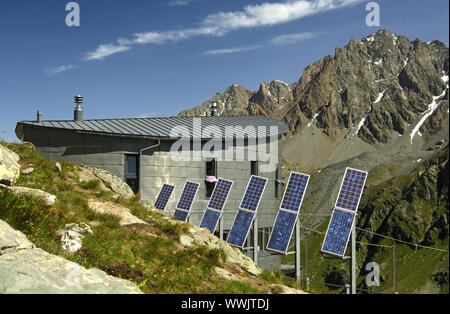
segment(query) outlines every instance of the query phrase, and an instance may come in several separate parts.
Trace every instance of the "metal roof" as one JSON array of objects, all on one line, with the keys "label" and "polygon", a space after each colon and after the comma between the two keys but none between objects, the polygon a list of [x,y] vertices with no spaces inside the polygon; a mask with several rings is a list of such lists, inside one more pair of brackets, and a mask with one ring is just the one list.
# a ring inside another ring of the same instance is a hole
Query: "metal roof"
[{"label": "metal roof", "polygon": [[[258,138],[284,134],[288,131],[286,125],[276,120],[262,116],[217,116],[213,117],[182,117],[148,118],[112,119],[101,119],[76,121],[70,120],[62,121],[43,121],[40,124],[35,121],[22,121],[17,124],[16,132],[18,136],[24,124],[39,127],[72,130],[79,132],[83,132],[118,135],[122,136],[170,138],[185,137],[179,134],[175,136],[171,136],[176,127],[181,128],[188,131],[189,137],[210,139],[218,136],[209,134],[207,127],[215,127],[216,131],[220,130],[221,138],[226,138],[226,130],[230,128],[236,130],[240,127],[247,130],[244,135],[234,136],[239,137]],[[201,129],[195,128],[195,134],[193,133],[194,127],[194,123],[201,125]],[[202,134],[197,130],[201,130]]]}]

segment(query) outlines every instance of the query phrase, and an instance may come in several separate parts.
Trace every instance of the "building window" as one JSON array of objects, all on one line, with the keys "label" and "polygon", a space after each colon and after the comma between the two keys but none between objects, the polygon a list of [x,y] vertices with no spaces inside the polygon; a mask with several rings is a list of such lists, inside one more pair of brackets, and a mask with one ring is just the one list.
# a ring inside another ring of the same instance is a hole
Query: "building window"
[{"label": "building window", "polygon": [[206,183],[205,181],[206,187],[206,196],[207,198],[211,197],[217,181],[217,161],[214,159],[210,160],[212,161],[207,161],[206,164]]},{"label": "building window", "polygon": [[259,176],[257,175],[259,174],[258,167],[258,161],[251,161],[251,175]]},{"label": "building window", "polygon": [[280,168],[278,165],[275,171],[275,198],[278,199],[280,190],[279,192],[280,186],[279,188],[280,182],[279,184],[280,176]]},{"label": "building window", "polygon": [[125,181],[131,188],[135,194],[139,192],[139,156],[137,155],[126,155],[125,170]]}]

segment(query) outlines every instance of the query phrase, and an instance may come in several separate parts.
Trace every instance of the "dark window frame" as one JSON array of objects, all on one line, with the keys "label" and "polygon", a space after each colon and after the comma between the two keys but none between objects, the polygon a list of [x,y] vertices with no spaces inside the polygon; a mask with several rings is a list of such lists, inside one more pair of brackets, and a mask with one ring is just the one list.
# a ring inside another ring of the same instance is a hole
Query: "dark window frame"
[{"label": "dark window frame", "polygon": [[259,176],[259,162],[257,161],[251,161],[250,164],[250,169],[251,175]]},{"label": "dark window frame", "polygon": [[[125,154],[124,171],[124,180],[132,189],[135,194],[139,193],[140,191],[140,158],[138,154]],[[136,173],[129,173],[128,170],[129,166],[129,162],[128,157],[135,157],[136,159]],[[133,183],[134,180],[134,185]]]},{"label": "dark window frame", "polygon": [[[218,179],[217,171],[218,173],[218,169],[217,160],[216,159],[213,159],[206,161],[206,168],[205,170],[206,176],[214,176]],[[216,183],[217,182],[205,182],[206,190],[206,198],[210,198],[211,197],[215,187]]]}]

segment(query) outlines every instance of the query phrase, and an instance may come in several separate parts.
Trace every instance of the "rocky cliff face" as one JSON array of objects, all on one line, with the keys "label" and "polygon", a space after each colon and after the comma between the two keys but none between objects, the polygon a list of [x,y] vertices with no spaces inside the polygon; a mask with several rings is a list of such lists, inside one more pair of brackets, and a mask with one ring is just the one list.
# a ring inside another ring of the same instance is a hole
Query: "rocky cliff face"
[{"label": "rocky cliff face", "polygon": [[[289,133],[285,138],[285,157],[295,160],[301,158],[310,166],[322,167],[354,157],[368,151],[372,151],[381,144],[389,148],[404,146],[403,150],[412,151],[428,150],[430,143],[443,140],[448,141],[448,78],[449,64],[448,49],[443,43],[436,41],[425,43],[418,40],[412,41],[406,37],[394,35],[385,29],[360,40],[353,39],[343,48],[337,48],[334,57],[328,56],[306,67],[299,81],[293,84],[274,81],[269,84],[262,82],[258,91],[252,92],[242,87],[234,85],[196,108],[182,112],[182,116],[210,115],[209,105],[213,102],[218,103],[218,115],[231,115],[244,114],[259,115],[264,114],[282,121],[289,126]],[[298,146],[310,146],[310,152],[299,152]]]}]

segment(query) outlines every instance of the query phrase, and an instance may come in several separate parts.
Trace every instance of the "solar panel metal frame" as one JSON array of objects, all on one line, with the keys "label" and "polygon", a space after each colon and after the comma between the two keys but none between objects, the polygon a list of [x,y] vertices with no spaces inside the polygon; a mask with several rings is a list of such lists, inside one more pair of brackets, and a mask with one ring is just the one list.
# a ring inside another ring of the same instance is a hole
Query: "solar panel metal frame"
[{"label": "solar panel metal frame", "polygon": [[[197,182],[186,180],[186,181],[179,199],[177,203],[176,208],[174,212],[177,210],[185,212],[189,213],[188,214],[188,216],[187,216],[185,221],[189,218],[190,212],[192,208],[192,206],[194,202],[198,192],[200,186],[201,185]],[[188,182],[192,183],[197,184],[197,187],[193,198],[188,210],[178,208],[179,203],[183,195],[183,193],[186,187]]]},{"label": "solar panel metal frame", "polygon": [[[267,242],[266,249],[266,250],[286,255],[289,248],[289,242],[286,251],[280,251],[275,249],[269,248],[268,247],[269,244],[272,237],[273,229],[274,231],[275,224],[281,211],[297,215],[294,225],[294,228],[297,222],[298,224],[298,218],[300,214],[300,211],[305,195],[309,183],[310,177],[310,175],[302,174],[304,173],[291,172],[288,183],[284,192],[283,197],[280,204],[280,208],[279,209],[272,228],[272,231]],[[306,176],[308,177],[308,179],[305,185],[305,190],[302,199],[300,203],[298,212],[282,208],[283,201],[286,195],[287,189],[293,173]],[[294,229],[293,227],[289,238],[291,241],[294,230]]]},{"label": "solar panel metal frame", "polygon": [[[230,233],[234,225],[239,212],[239,210],[241,210],[249,213],[254,214],[249,228],[248,228],[244,242],[242,246],[238,246],[230,243],[228,241],[228,236],[227,239],[227,243],[231,245],[239,248],[244,249],[246,240],[247,240],[250,231],[251,225],[252,225],[257,214],[257,213],[260,203],[265,191],[265,189],[267,186],[268,179],[260,176],[252,175],[249,180],[246,188],[239,206],[239,209],[234,218],[233,223],[231,226]],[[255,211],[250,210],[246,209],[240,207],[250,184],[251,180],[254,177],[264,179],[265,181],[264,187],[257,205]]]},{"label": "solar panel metal frame", "polygon": [[[356,218],[357,214],[348,210],[343,209],[339,208],[334,208],[330,221],[329,225],[328,225],[324,240],[321,247],[321,252],[338,257],[342,258],[345,257],[345,253],[348,247],[349,242],[352,232],[353,227],[356,222]],[[354,216],[353,219],[353,223],[350,229],[349,235],[348,235],[345,248],[342,255],[332,252],[324,250],[325,241],[329,231],[331,224],[333,215],[337,210],[343,212],[348,213]]]},{"label": "solar panel metal frame", "polygon": [[[338,195],[336,199],[335,205],[334,208],[337,208],[346,211],[350,211],[356,213],[358,211],[360,203],[364,189],[367,180],[368,174],[368,172],[353,168],[347,167],[343,178],[341,183]],[[351,170],[366,174],[362,187],[361,194],[359,197],[355,211],[343,208],[337,205],[339,198],[342,192],[342,190],[346,176],[349,170]]]},{"label": "solar panel metal frame", "polygon": [[[167,208],[168,203],[173,194],[173,191],[174,193],[176,187],[175,185],[167,184],[163,184],[163,186],[161,188],[157,198],[154,204],[155,208],[162,211],[165,211]],[[156,208],[156,203],[160,196],[163,190],[164,186],[169,186],[173,187],[172,191],[171,192],[167,202],[166,203],[164,207],[165,208],[161,210],[161,209]]]},{"label": "solar panel metal frame", "polygon": [[[215,226],[214,227],[214,231],[211,233],[214,233],[221,218],[222,218],[223,212],[223,207],[222,209],[222,210],[218,210],[209,206],[210,202],[216,191],[216,189],[218,186],[218,184],[217,184],[216,184],[213,191],[212,195],[208,203],[207,208],[204,212],[201,221],[200,219],[200,223],[199,227],[201,225],[206,214],[207,209],[208,210],[211,210],[219,213],[220,215],[218,220]],[[228,200],[234,182],[232,180],[222,179],[224,178],[219,178],[217,183],[221,180],[224,181],[231,182],[231,185],[226,198],[223,206],[224,207]]]},{"label": "solar panel metal frame", "polygon": [[[339,191],[331,217],[333,217],[334,214],[336,210],[338,210],[349,213],[353,215],[354,215],[353,222],[351,229],[353,229],[353,226],[356,222],[357,215],[360,203],[368,175],[368,172],[353,168],[347,167],[343,178],[341,184]],[[347,173],[350,169],[351,170],[366,174],[362,187],[361,194],[359,197],[355,211],[339,207],[337,205],[343,186]],[[324,240],[321,247],[321,252],[335,256],[343,258],[347,249],[352,231],[349,232],[349,234],[344,251],[343,255],[335,254],[337,253],[327,251],[323,249],[325,242],[327,236],[331,225],[332,219],[330,219],[330,221],[328,225]]]}]

